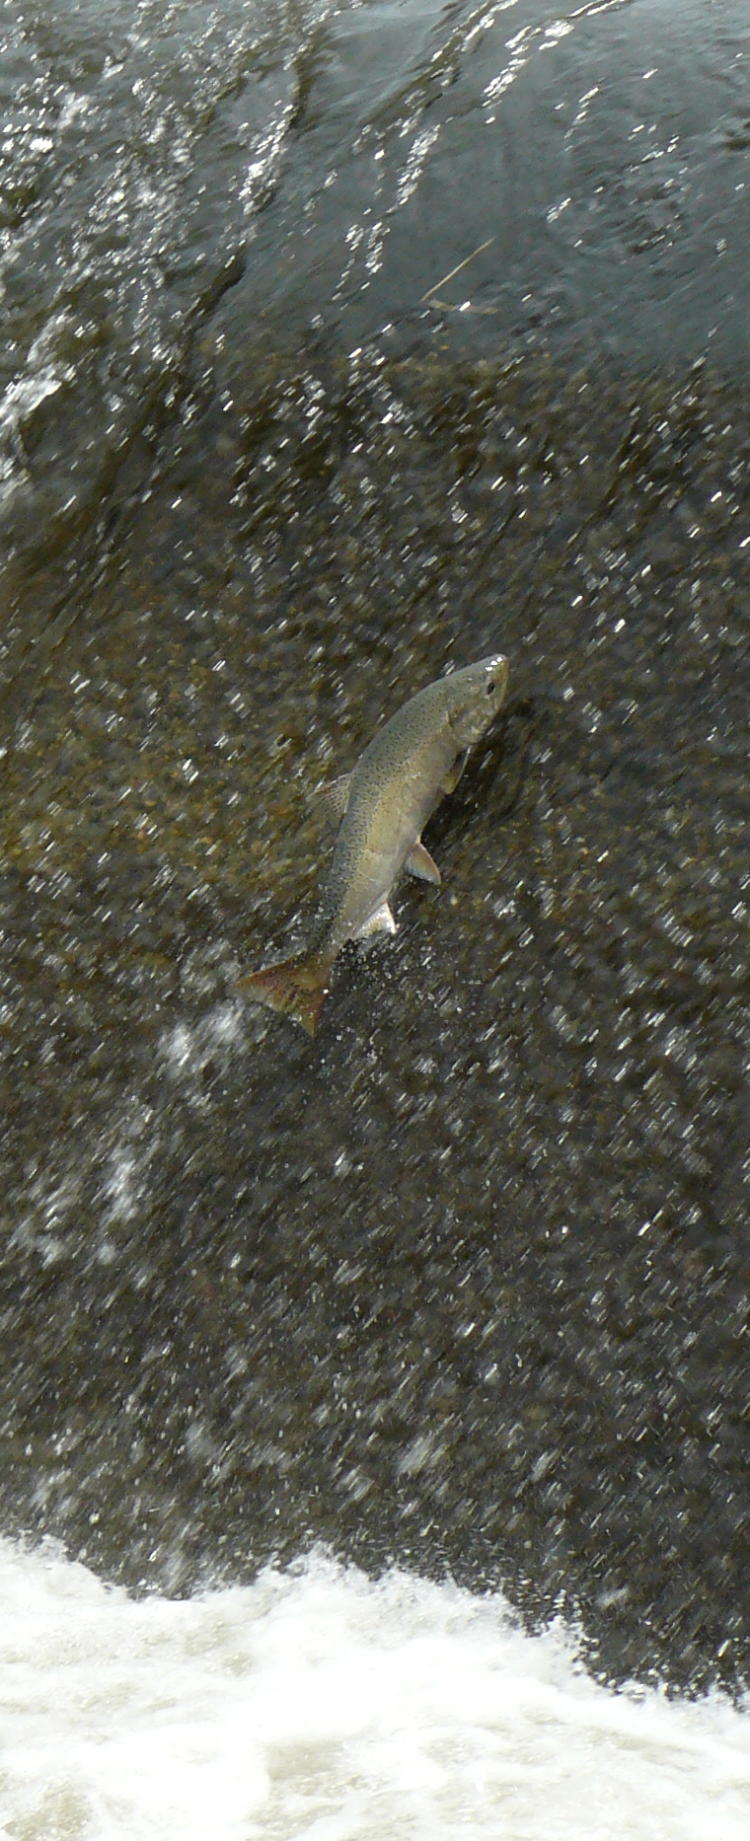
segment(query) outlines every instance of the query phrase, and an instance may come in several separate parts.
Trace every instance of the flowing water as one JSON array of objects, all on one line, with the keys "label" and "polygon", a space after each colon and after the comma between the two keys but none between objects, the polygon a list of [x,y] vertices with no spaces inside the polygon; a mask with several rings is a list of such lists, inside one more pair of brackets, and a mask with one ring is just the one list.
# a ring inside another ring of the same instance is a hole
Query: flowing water
[{"label": "flowing water", "polygon": [[[475,1835],[736,1835],[747,1829],[750,1219],[748,284],[750,34],[744,0],[496,0],[487,4],[32,4],[8,0],[0,52],[0,768],[0,1069],[3,1248],[0,1276],[0,1514],[7,1665],[1,1819],[9,1837]],[[399,889],[395,941],[344,953],[315,1043],[240,998],[238,975],[302,938],[330,840],[312,794],[351,764],[381,718],[443,670],[501,648],[512,660],[510,705],[430,831],[444,886]]]},{"label": "flowing water", "polygon": [[750,1796],[750,1745],[747,1719],[716,1695],[696,1705],[671,1704],[654,1689],[611,1695],[580,1670],[569,1636],[558,1627],[533,1637],[515,1629],[501,1596],[480,1597],[394,1570],[375,1583],[318,1555],[289,1575],[265,1570],[254,1584],[177,1603],[155,1598],[138,1605],[53,1554],[33,1557],[6,1550],[1,1556],[4,1757],[0,1766],[0,1832],[3,1836],[106,1837],[108,1841],[160,1841],[177,1833],[187,1841],[304,1837],[312,1841],[373,1841],[384,1833],[413,1841],[526,1840],[551,1834],[563,1841],[594,1834],[602,1841],[703,1841],[707,1834],[745,1841]]}]

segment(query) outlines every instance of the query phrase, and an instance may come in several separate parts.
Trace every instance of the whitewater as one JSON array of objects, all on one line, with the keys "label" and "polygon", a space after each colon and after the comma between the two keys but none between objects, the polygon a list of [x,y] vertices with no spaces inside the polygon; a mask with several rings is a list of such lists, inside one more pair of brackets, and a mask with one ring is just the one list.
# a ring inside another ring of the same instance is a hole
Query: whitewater
[{"label": "whitewater", "polygon": [[269,1567],[250,1586],[216,1589],[186,1600],[134,1599],[49,1546],[33,1551],[5,1540],[0,1549],[0,1836],[6,1841],[300,1841],[549,1841],[745,1841],[750,1828],[750,1723],[744,1711],[716,1694],[695,1702],[671,1698],[657,1687],[614,1691],[596,1682],[578,1658],[574,1635],[561,1624],[534,1636],[521,1631],[501,1594],[482,1596],[393,1569],[376,1581],[318,1551],[285,1573]]}]

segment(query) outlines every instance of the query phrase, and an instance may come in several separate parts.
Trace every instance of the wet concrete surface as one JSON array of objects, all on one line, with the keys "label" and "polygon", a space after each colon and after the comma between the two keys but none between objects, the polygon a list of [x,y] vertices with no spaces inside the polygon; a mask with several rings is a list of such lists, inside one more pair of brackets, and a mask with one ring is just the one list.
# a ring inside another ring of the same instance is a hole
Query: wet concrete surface
[{"label": "wet concrete surface", "polygon": [[[53,1533],[111,1578],[183,1592],[205,1578],[246,1578],[270,1552],[290,1560],[316,1538],[374,1568],[393,1558],[476,1585],[504,1583],[530,1621],[561,1607],[580,1620],[590,1656],[611,1678],[657,1674],[679,1684],[741,1683],[748,1669],[748,801],[747,406],[742,381],[706,364],[658,373],[556,363],[545,351],[471,363],[428,343],[418,361],[372,348],[344,358],[319,341],[263,359],[225,342],[219,317],[199,337],[171,438],[120,501],[88,587],[20,677],[7,726],[1,828],[4,1257],[2,1271],[2,1513],[5,1528]],[[302,936],[328,839],[309,794],[351,763],[379,720],[438,672],[500,647],[512,658],[510,706],[430,832],[444,888],[403,885],[394,944],[345,954],[316,1041],[236,997],[237,974]]]}]

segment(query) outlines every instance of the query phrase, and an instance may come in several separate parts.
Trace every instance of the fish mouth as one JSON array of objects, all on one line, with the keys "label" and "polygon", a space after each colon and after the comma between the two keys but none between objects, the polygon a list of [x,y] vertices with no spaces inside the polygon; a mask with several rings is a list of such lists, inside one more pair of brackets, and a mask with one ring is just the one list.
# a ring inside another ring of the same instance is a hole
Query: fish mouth
[{"label": "fish mouth", "polygon": [[496,695],[502,700],[506,692],[510,674],[510,667],[508,657],[502,654],[491,656],[485,663],[485,670],[488,675],[485,682],[485,693],[488,697]]}]

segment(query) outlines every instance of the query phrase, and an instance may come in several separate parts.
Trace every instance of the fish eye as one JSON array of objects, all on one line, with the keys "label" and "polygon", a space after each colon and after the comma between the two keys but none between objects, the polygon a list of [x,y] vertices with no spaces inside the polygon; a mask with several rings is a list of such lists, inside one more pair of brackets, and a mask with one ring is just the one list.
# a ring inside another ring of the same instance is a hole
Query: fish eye
[{"label": "fish eye", "polygon": [[496,684],[494,678],[487,683],[486,688],[486,693],[489,697],[496,689]]}]

